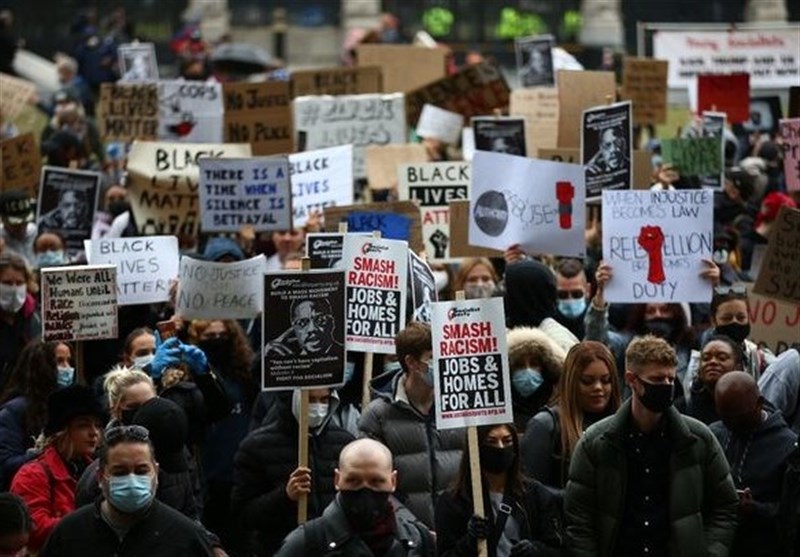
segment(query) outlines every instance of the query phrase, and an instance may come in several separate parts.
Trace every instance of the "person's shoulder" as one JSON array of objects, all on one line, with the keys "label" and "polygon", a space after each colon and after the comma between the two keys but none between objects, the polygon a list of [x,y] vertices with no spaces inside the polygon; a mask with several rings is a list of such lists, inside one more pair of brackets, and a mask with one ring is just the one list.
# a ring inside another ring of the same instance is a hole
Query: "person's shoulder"
[{"label": "person's shoulder", "polygon": [[198,535],[205,538],[205,532],[199,524],[175,509],[163,503],[156,499],[152,503],[154,506],[149,518],[154,521],[163,526],[168,526],[174,532],[183,533],[191,536]]},{"label": "person's shoulder", "polygon": [[685,425],[692,436],[707,445],[714,442],[716,438],[710,427],[701,421],[693,417],[676,411],[673,415],[673,419],[681,420]]},{"label": "person's shoulder", "polygon": [[99,513],[96,504],[89,504],[77,508],[63,517],[57,524],[54,531],[54,535],[61,532],[73,532],[80,531],[82,535],[88,538],[92,536],[94,528],[99,520]]}]

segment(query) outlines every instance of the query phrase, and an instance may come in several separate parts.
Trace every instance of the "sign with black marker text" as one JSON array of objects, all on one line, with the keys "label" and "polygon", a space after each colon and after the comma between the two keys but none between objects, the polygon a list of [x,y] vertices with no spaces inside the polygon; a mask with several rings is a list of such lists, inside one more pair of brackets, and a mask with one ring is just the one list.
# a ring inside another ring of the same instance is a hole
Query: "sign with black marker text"
[{"label": "sign with black marker text", "polygon": [[353,145],[341,146],[290,154],[288,158],[291,181],[293,216],[293,227],[304,227],[312,213],[317,212],[321,216],[325,207],[350,205],[354,202],[353,185]]}]

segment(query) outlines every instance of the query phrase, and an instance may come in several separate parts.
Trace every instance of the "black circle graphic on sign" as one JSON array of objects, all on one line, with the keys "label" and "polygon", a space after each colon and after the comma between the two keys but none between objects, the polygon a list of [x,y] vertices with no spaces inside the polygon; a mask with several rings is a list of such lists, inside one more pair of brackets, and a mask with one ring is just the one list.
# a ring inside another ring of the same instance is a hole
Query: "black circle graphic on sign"
[{"label": "black circle graphic on sign", "polygon": [[495,191],[487,191],[480,196],[476,202],[473,214],[476,223],[479,229],[489,236],[496,237],[501,235],[505,230],[508,220],[508,206],[505,197],[502,193]]}]

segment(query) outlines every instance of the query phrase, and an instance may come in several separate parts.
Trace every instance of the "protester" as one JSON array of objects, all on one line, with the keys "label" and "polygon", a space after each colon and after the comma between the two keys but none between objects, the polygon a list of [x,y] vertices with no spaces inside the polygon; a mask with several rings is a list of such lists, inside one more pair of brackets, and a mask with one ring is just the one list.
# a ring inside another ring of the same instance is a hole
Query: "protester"
[{"label": "protester", "polygon": [[11,493],[3,492],[0,496],[0,555],[11,557],[24,557],[27,553],[33,522],[26,504],[19,496]]},{"label": "protester", "polygon": [[324,511],[321,517],[311,520],[290,533],[276,557],[304,557],[310,555],[323,555],[326,551],[356,557],[375,555],[401,555],[409,557],[432,557],[435,553],[435,543],[431,533],[389,496],[398,489],[399,471],[394,469],[391,451],[384,445],[371,439],[360,439],[345,446],[340,453],[337,467],[334,473],[334,483],[337,495]]},{"label": "protester", "polygon": [[0,389],[6,384],[22,351],[28,344],[41,336],[41,321],[34,298],[27,290],[32,279],[32,275],[25,261],[19,256],[6,251],[0,255]]},{"label": "protester", "polygon": [[591,294],[591,287],[587,279],[583,265],[579,260],[566,258],[559,261],[555,271],[558,301],[557,306],[557,313],[554,317],[558,322],[570,330],[579,340],[585,336],[584,320]]},{"label": "protester", "polygon": [[104,237],[121,237],[123,230],[116,230],[112,232],[112,225],[119,216],[126,212],[130,211],[130,205],[127,200],[127,190],[120,185],[114,184],[107,188],[103,196],[103,201],[102,208],[99,207],[95,214],[95,221],[93,224],[91,238],[94,241]]},{"label": "protester", "polygon": [[578,441],[587,428],[603,418],[616,412],[620,405],[620,390],[616,367],[613,357],[607,347],[595,341],[584,341],[571,348],[564,363],[555,404],[545,407],[529,420],[521,444],[522,466],[525,474],[556,490],[562,490],[566,485],[570,461]]},{"label": "protester", "polygon": [[59,234],[52,232],[42,232],[36,238],[33,246],[35,257],[35,268],[40,269],[64,265],[67,261],[65,254],[65,247],[63,238]]},{"label": "protester", "polygon": [[0,238],[5,244],[5,249],[15,253],[24,258],[28,265],[32,265],[36,262],[33,247],[37,232],[37,228],[34,222],[34,210],[30,199],[24,190],[10,190],[0,194]]},{"label": "protester", "polygon": [[779,355],[776,359],[767,369],[758,382],[760,392],[771,404],[781,412],[787,422],[796,433],[800,434],[800,353],[797,348],[790,348]]},{"label": "protester", "polygon": [[466,258],[460,265],[453,281],[453,292],[464,291],[465,298],[469,299],[480,298],[488,298],[494,295],[495,290],[499,280],[496,271],[488,258]]},{"label": "protester", "polygon": [[60,388],[66,387],[71,385],[77,381],[75,369],[72,364],[72,350],[69,344],[62,342],[55,342],[54,354],[56,358],[57,372],[57,383]]},{"label": "protester", "polygon": [[304,243],[305,237],[305,232],[301,228],[272,232],[272,241],[275,247],[276,252],[266,260],[266,272],[282,270],[288,255],[301,249]]},{"label": "protester", "polygon": [[76,137],[81,145],[83,153],[88,157],[95,166],[101,167],[105,160],[105,152],[99,132],[94,122],[87,118],[82,103],[82,99],[73,91],[69,89],[62,89],[54,94],[54,101],[53,117],[43,130],[39,142],[44,146],[60,131],[70,133]]},{"label": "protester", "polygon": [[689,555],[727,554],[733,542],[738,500],[728,467],[718,443],[708,428],[699,422],[682,416],[671,406],[676,375],[677,357],[674,349],[664,340],[648,335],[633,340],[627,348],[625,379],[634,394],[615,414],[592,426],[579,441],[572,458],[565,498],[567,554],[571,556],[672,555],[679,553]]},{"label": "protester", "polygon": [[[91,117],[94,116],[94,101],[91,90],[85,81],[78,73],[78,66],[76,60],[66,55],[60,54],[56,54],[55,63],[59,84],[63,90],[68,92],[71,97],[79,99],[86,114]],[[53,111],[51,108],[50,114],[51,116]]]},{"label": "protester", "polygon": [[103,389],[107,396],[108,409],[111,417],[110,427],[122,425],[131,425],[135,414],[141,406],[151,399],[156,397],[156,392],[154,384],[150,376],[138,369],[133,369],[117,366],[106,375],[103,384]]}]

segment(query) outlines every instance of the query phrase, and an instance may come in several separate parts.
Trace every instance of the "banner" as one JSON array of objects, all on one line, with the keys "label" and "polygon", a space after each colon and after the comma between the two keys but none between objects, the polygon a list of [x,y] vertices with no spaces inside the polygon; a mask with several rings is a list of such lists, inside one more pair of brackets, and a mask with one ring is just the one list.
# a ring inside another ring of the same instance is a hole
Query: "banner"
[{"label": "banner", "polygon": [[630,189],[633,181],[633,145],[631,107],[631,101],[596,107],[584,111],[582,115],[581,158],[586,170],[586,195],[589,200],[598,199],[602,191]]},{"label": "banner", "polygon": [[610,104],[616,97],[615,73],[606,71],[558,70],[557,75],[559,112],[558,146],[562,148],[579,148],[581,139],[581,116],[584,111],[593,107]]},{"label": "banner", "polygon": [[484,116],[482,117],[473,117],[471,120],[476,150],[504,153],[519,156],[527,155],[526,141],[526,123],[523,117],[498,117]]},{"label": "banner", "polygon": [[201,226],[204,232],[238,232],[242,226],[251,226],[255,232],[289,230],[293,229],[292,220],[291,194],[289,182],[289,165],[287,157],[259,157],[255,158],[199,158],[199,186],[201,209]]},{"label": "banner", "polygon": [[722,75],[706,74],[697,76],[697,112],[717,111],[726,113],[728,120],[733,124],[745,122],[750,119],[750,75],[743,73]]},{"label": "banner", "polygon": [[712,137],[717,140],[720,153],[720,159],[721,165],[720,172],[701,177],[701,186],[721,190],[724,184],[724,132],[726,124],[726,113],[710,112],[707,111],[702,113],[702,133],[703,137]]},{"label": "banner", "polygon": [[173,236],[151,236],[152,237],[104,238],[85,242],[87,258],[90,265],[109,264],[116,266],[116,277],[117,298],[119,306],[165,302],[169,301],[170,282],[177,279],[180,258],[177,238]]},{"label": "banner", "polygon": [[159,77],[155,48],[153,43],[135,43],[120,44],[117,49],[119,69],[120,82],[129,82],[158,81]]},{"label": "banner", "polygon": [[399,199],[407,199],[419,202],[422,225],[422,233],[426,253],[431,260],[440,261],[448,261],[452,258],[449,252],[450,236],[449,202],[453,200],[468,200],[470,177],[470,163],[462,162],[437,162],[398,166]]},{"label": "banner", "polygon": [[0,115],[2,115],[3,121],[14,121],[29,104],[36,94],[36,86],[30,82],[4,73],[0,73]]},{"label": "banner", "polygon": [[214,82],[206,82],[171,80],[161,80],[159,84],[159,123],[158,136],[161,140],[194,143],[221,143],[223,139],[223,107],[222,84]]},{"label": "banner", "polygon": [[602,238],[604,259],[613,269],[613,277],[606,286],[604,293],[606,301],[626,303],[671,303],[688,302],[709,303],[712,296],[712,283],[699,275],[709,266],[702,259],[711,260],[713,251],[713,192],[709,189],[696,190],[654,191],[604,191],[602,198]]},{"label": "banner", "polygon": [[309,271],[301,273],[269,273],[264,276],[264,307],[262,313],[262,389],[267,390],[281,390],[299,388],[316,388],[340,386],[344,384],[345,356],[345,279],[343,271]]},{"label": "banner", "polygon": [[378,95],[373,93],[365,95],[333,96],[308,96],[295,99],[293,105],[294,128],[298,138],[297,143],[301,151],[351,144],[354,146],[354,165],[353,170],[355,178],[366,178],[364,147],[368,145],[385,145],[391,143],[406,143],[407,136],[403,94]]},{"label": "banner", "polygon": [[293,217],[293,228],[304,227],[311,213],[316,212],[323,213],[325,207],[341,205],[350,205],[354,203],[353,180],[353,145],[347,145],[291,154],[288,156],[291,181]]},{"label": "banner", "polygon": [[99,196],[102,178],[99,173],[46,166],[42,169],[37,210],[38,233],[49,232],[57,233],[64,240],[65,246],[72,253],[83,251],[83,240],[90,237]]},{"label": "banner", "polygon": [[550,34],[516,39],[515,43],[517,72],[522,88],[532,87],[551,86],[555,85],[554,69],[552,51],[554,44],[554,37]]},{"label": "banner", "polygon": [[382,92],[382,71],[380,67],[374,66],[363,66],[354,68],[326,68],[314,70],[292,72],[290,79],[292,98],[311,95],[350,95]]},{"label": "banner", "polygon": [[542,148],[556,148],[558,141],[559,114],[558,91],[555,87],[537,87],[539,88],[517,89],[511,91],[509,112],[511,116],[520,116],[526,119],[527,123],[526,132],[526,143],[528,156],[536,156],[537,151]]},{"label": "banner", "polygon": [[383,93],[407,92],[446,76],[447,59],[448,53],[445,49],[423,47],[401,44],[361,44],[356,47],[356,59],[359,66],[380,66],[383,76]]},{"label": "banner", "polygon": [[683,176],[699,176],[711,174],[719,174],[723,169],[723,159],[718,139],[714,137],[703,137],[699,138],[678,138],[661,140],[661,150],[663,162],[672,164]]},{"label": "banner", "polygon": [[553,162],[482,151],[476,151],[473,161],[470,192],[469,244],[503,250],[518,243],[528,253],[544,253],[573,257],[583,257],[585,250],[585,187],[584,166]]},{"label": "banner", "polygon": [[199,171],[198,160],[202,158],[249,157],[251,153],[249,144],[190,144],[134,141],[129,152],[127,168],[128,172],[127,185],[132,213],[140,235],[196,235],[199,223],[198,190]]},{"label": "banner", "polygon": [[32,133],[27,133],[0,141],[0,192],[18,189],[23,189],[27,191],[30,197],[36,197],[41,171],[41,157],[40,152]]},{"label": "banner", "polygon": [[450,144],[457,144],[462,133],[463,121],[463,115],[445,110],[430,104],[426,104],[423,108],[415,131],[418,137],[434,139]]},{"label": "banner", "polygon": [[346,336],[347,350],[354,351],[394,354],[395,350],[395,336],[405,325],[408,261],[408,246],[407,242],[370,237],[363,237],[347,234],[344,239],[343,256],[347,288],[347,317]]},{"label": "banner", "polygon": [[114,265],[94,265],[92,266],[68,266],[41,269],[41,300],[42,336],[45,341],[72,341],[118,338],[116,271]]},{"label": "banner", "polygon": [[[308,233],[306,236],[306,255],[309,259],[311,269],[343,269],[343,264],[342,257],[344,238],[346,234],[334,232],[323,232],[319,233]],[[372,234],[366,233],[355,233],[356,235],[367,236],[372,236]]]},{"label": "banner", "polygon": [[100,91],[100,98],[97,111],[98,115],[97,121],[100,134],[105,141],[115,141],[126,142],[136,140],[154,140],[158,138],[159,130],[159,106],[158,87],[155,83],[147,84],[136,84],[102,83]]},{"label": "banner", "polygon": [[263,279],[265,271],[266,259],[262,254],[246,260],[237,262],[210,262],[183,256],[180,261],[179,280],[175,314],[187,319],[223,320],[228,319],[247,319],[256,317],[263,310]]},{"label": "banner", "polygon": [[784,172],[787,191],[800,191],[800,118],[794,118],[780,121],[780,134],[783,140],[782,149],[784,165]]},{"label": "banner", "polygon": [[490,298],[434,303],[431,326],[434,364],[434,386],[437,430],[496,424],[513,423],[513,415],[504,308],[502,298]]},{"label": "banner", "polygon": [[668,62],[663,60],[656,60],[644,58],[625,57],[623,63],[623,81],[621,98],[632,102],[633,116],[633,121],[635,125],[667,124],[667,84]]},{"label": "banner", "polygon": [[402,164],[409,163],[423,163],[428,161],[427,151],[424,145],[417,143],[398,144],[378,146],[374,145],[365,148],[365,166],[367,182],[370,189],[375,190],[395,189],[397,185],[397,167]]},{"label": "banner", "polygon": [[291,99],[288,82],[272,81],[271,82],[253,83],[240,82],[223,84],[224,105],[225,105],[223,132],[224,141],[234,143],[240,142],[251,144],[253,155],[263,156],[293,152],[294,148],[292,129]]},{"label": "banner", "polygon": [[782,206],[779,211],[769,235],[767,251],[759,271],[754,290],[757,293],[781,300],[800,305],[800,210]]},{"label": "banner", "polygon": [[430,323],[432,312],[432,304],[438,301],[438,292],[436,288],[434,275],[428,263],[420,256],[409,250],[408,255],[409,260],[408,267],[408,292],[411,298],[407,304],[406,321],[416,321]]}]

